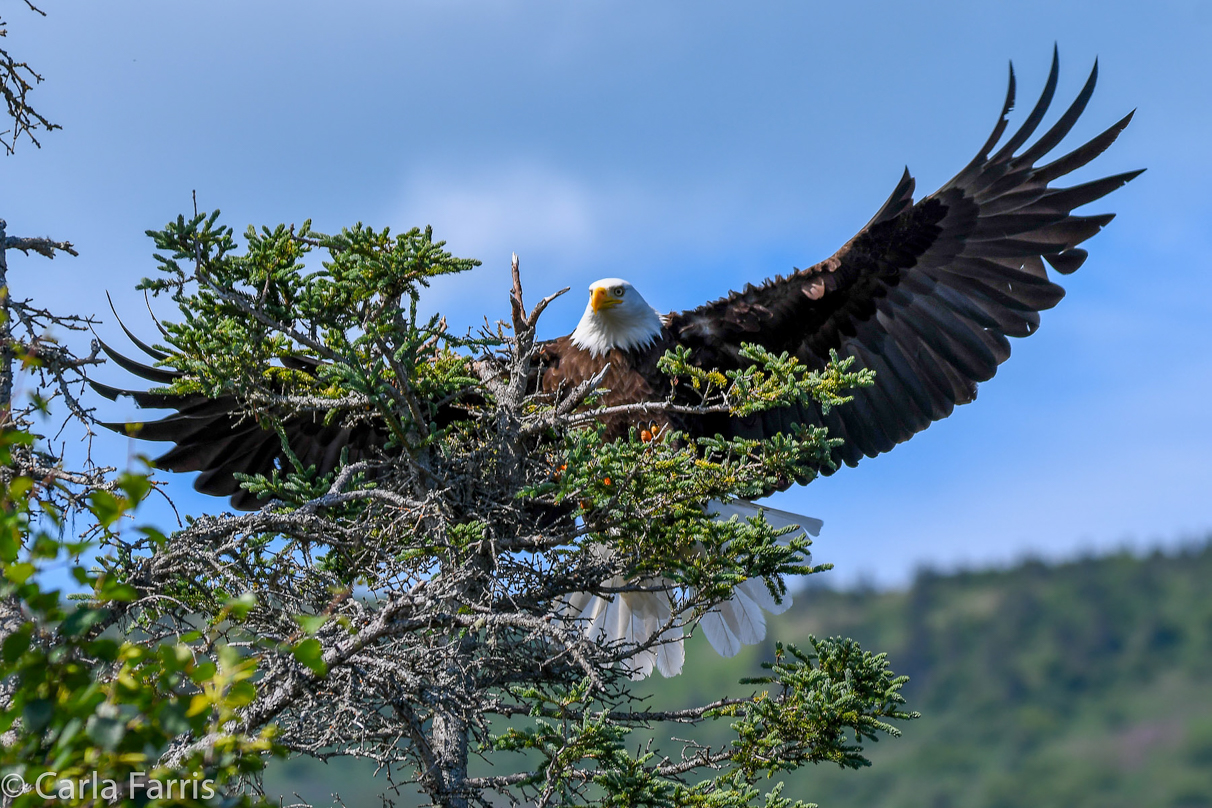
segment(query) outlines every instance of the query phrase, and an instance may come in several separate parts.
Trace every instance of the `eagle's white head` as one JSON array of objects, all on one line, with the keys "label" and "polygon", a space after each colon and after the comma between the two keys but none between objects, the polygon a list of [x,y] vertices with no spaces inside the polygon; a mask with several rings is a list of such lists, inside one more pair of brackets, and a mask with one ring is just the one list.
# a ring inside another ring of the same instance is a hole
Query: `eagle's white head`
[{"label": "eagle's white head", "polygon": [[655,342],[661,332],[662,326],[659,315],[629,282],[616,278],[600,279],[589,286],[590,299],[581,320],[570,337],[574,345],[591,353],[594,357],[605,354],[612,349],[630,350],[648,347]]}]

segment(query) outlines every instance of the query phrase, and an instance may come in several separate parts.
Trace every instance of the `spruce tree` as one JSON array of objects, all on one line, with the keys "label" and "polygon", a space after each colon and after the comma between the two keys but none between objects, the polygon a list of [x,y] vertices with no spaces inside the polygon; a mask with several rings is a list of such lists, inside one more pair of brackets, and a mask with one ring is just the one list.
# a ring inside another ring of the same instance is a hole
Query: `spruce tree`
[{"label": "spruce tree", "polygon": [[[720,521],[704,508],[706,501],[755,496],[787,480],[810,480],[827,460],[833,438],[811,428],[763,441],[689,438],[676,432],[605,441],[598,420],[621,410],[598,406],[598,379],[550,397],[535,392],[537,320],[556,294],[527,309],[515,258],[508,319],[460,336],[439,316],[421,316],[423,292],[432,278],[469,270],[479,262],[453,257],[427,228],[398,234],[359,225],[329,236],[303,226],[248,229],[241,245],[214,213],[180,217],[153,236],[161,273],[142,288],[172,297],[181,316],[162,325],[162,364],[180,372],[166,392],[237,401],[245,417],[287,439],[300,422],[374,436],[373,446],[324,477],[295,455],[283,468],[242,481],[264,501],[256,512],[202,516],[171,535],[111,535],[103,570],[135,590],[116,620],[150,644],[198,642],[200,631],[257,661],[256,695],[231,720],[246,737],[273,725],[279,751],[321,757],[352,755],[376,761],[395,783],[412,782],[440,807],[479,804],[748,805],[761,798],[758,782],[809,762],[863,766],[862,743],[896,731],[888,721],[909,718],[886,660],[840,638],[781,646],[751,695],[675,711],[634,703],[627,662],[680,630],[692,634],[696,621],[746,579],[760,578],[781,598],[789,581],[821,571],[809,561],[806,538],[757,519]],[[826,406],[845,406],[847,389],[870,380],[837,362],[821,373],[753,347],[748,369],[726,374],[695,367],[684,354],[668,353],[662,363],[681,391],[677,399],[628,407],[650,413],[665,409],[743,415],[812,398]],[[585,591],[609,598],[642,589],[666,592],[674,606],[666,623],[640,646],[599,642],[567,614],[569,599]],[[728,722],[732,742],[720,748],[645,746],[635,731],[663,722]],[[183,758],[208,739],[185,733],[164,759]],[[303,261],[318,251],[323,268],[306,269]],[[789,805],[774,789],[765,804]]]}]

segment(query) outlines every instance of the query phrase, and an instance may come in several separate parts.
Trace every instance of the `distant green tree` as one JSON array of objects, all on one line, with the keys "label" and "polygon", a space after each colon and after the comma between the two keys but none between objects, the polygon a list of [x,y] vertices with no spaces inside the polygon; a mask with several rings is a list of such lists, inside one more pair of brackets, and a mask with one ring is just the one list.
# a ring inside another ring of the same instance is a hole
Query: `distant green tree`
[{"label": "distant green tree", "polygon": [[[841,592],[818,588],[798,598],[794,608],[779,620],[785,632],[842,634],[886,648],[911,680],[905,696],[926,715],[914,724],[912,742],[873,750],[873,771],[817,771],[788,776],[788,789],[811,787],[814,800],[836,808],[905,808],[928,805],[982,808],[1028,805],[1040,808],[1114,808],[1212,805],[1212,599],[1207,596],[1212,572],[1212,543],[1144,555],[1126,552],[1059,562],[1024,561],[1014,567],[952,573],[922,572],[906,591]],[[666,687],[671,705],[686,703]]]}]

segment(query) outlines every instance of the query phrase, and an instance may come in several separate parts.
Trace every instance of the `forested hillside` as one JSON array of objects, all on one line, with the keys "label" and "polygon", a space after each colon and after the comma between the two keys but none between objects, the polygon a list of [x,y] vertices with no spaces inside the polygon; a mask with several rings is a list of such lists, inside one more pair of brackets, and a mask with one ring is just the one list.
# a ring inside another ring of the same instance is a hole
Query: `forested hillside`
[{"label": "forested hillside", "polygon": [[[904,738],[884,742],[872,749],[873,767],[854,771],[818,766],[789,776],[786,794],[811,799],[826,808],[917,806],[933,808],[1124,806],[1212,806],[1212,545],[1175,554],[1137,558],[1126,554],[1051,565],[1031,561],[1009,570],[940,575],[924,573],[904,592],[852,593],[815,590],[797,598],[794,608],[774,625],[773,635],[788,639],[838,634],[853,637],[869,648],[887,651],[894,670],[912,677],[904,691],[910,706],[924,717],[904,726]],[[656,683],[658,693],[678,694],[687,683]]]},{"label": "forested hillside", "polygon": [[[903,725],[904,736],[869,748],[873,766],[852,772],[824,764],[789,775],[784,795],[815,801],[825,808],[1018,808],[1136,807],[1189,808],[1212,805],[1212,544],[1173,554],[1140,558],[1125,554],[1052,565],[1032,561],[1007,570],[920,575],[907,592],[845,592],[817,589],[798,595],[793,609],[773,622],[771,636],[804,645],[807,636],[853,636],[866,648],[887,651],[894,670],[912,677],[905,691],[909,708],[922,712],[922,719]],[[772,645],[749,649],[734,660],[722,660],[696,637],[682,677],[641,683],[656,707],[671,708],[727,692],[747,692],[735,683],[772,655]],[[284,793],[301,787],[314,799],[327,792],[340,792],[349,805],[376,805],[380,781],[367,782],[368,770],[285,763],[266,783]],[[692,735],[686,728],[667,729],[663,734]]]}]

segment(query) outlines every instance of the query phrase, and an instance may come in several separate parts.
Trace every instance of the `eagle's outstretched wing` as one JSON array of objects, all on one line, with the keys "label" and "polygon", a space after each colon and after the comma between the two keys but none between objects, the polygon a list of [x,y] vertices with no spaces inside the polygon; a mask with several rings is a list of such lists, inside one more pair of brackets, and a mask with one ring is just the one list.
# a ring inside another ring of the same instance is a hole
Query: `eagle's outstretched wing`
[{"label": "eagle's outstretched wing", "polygon": [[[201,472],[193,488],[208,495],[230,497],[232,508],[251,511],[263,504],[250,492],[241,488],[235,474],[268,474],[275,469],[289,470],[294,467],[284,448],[282,435],[304,469],[313,466],[321,476],[339,467],[343,453],[350,463],[376,456],[387,442],[387,433],[378,422],[366,421],[351,425],[325,424],[323,412],[288,414],[280,418],[282,436],[231,395],[210,398],[204,395],[119,389],[90,379],[91,388],[112,401],[127,396],[140,408],[176,410],[173,414],[145,423],[102,423],[109,429],[148,441],[172,441],[173,448],[153,460],[157,468],[178,472]],[[168,386],[181,375],[178,371],[135,362],[99,340],[104,351],[114,363],[151,384]],[[161,361],[168,356],[142,342],[122,324],[128,339],[153,360]],[[301,357],[292,361],[295,369],[314,373],[316,361]]]},{"label": "eagle's outstretched wing", "polygon": [[844,441],[833,458],[853,466],[862,457],[885,452],[976,397],[977,382],[988,380],[1011,352],[1007,337],[1026,337],[1037,329],[1040,311],[1054,306],[1065,292],[1048,278],[1045,262],[1064,275],[1077,270],[1088,254],[1077,246],[1109,223],[1114,214],[1078,216],[1071,211],[1106,195],[1142,172],[1132,171],[1062,189],[1048,184],[1091,161],[1109,146],[1132,118],[1131,113],[1076,150],[1045,164],[1037,165],[1067,134],[1084,109],[1096,84],[1097,64],[1076,100],[1048,131],[1017,155],[1043,119],[1057,86],[1058,63],[1055,51],[1051,71],[1041,98],[1017,132],[990,155],[1004,133],[1016,90],[1013,69],[1003,110],[991,136],[973,160],[939,191],[913,203],[914,180],[907,171],[877,215],[830,259],[690,311],[670,315],[666,325],[675,339],[691,348],[702,367],[736,368],[743,343],[757,343],[776,353],[788,351],[813,368],[824,367],[831,349],[876,372],[875,385],[855,392],[854,401],[825,415],[801,406],[730,422],[733,434],[757,437],[788,429],[794,423],[823,424]]}]

